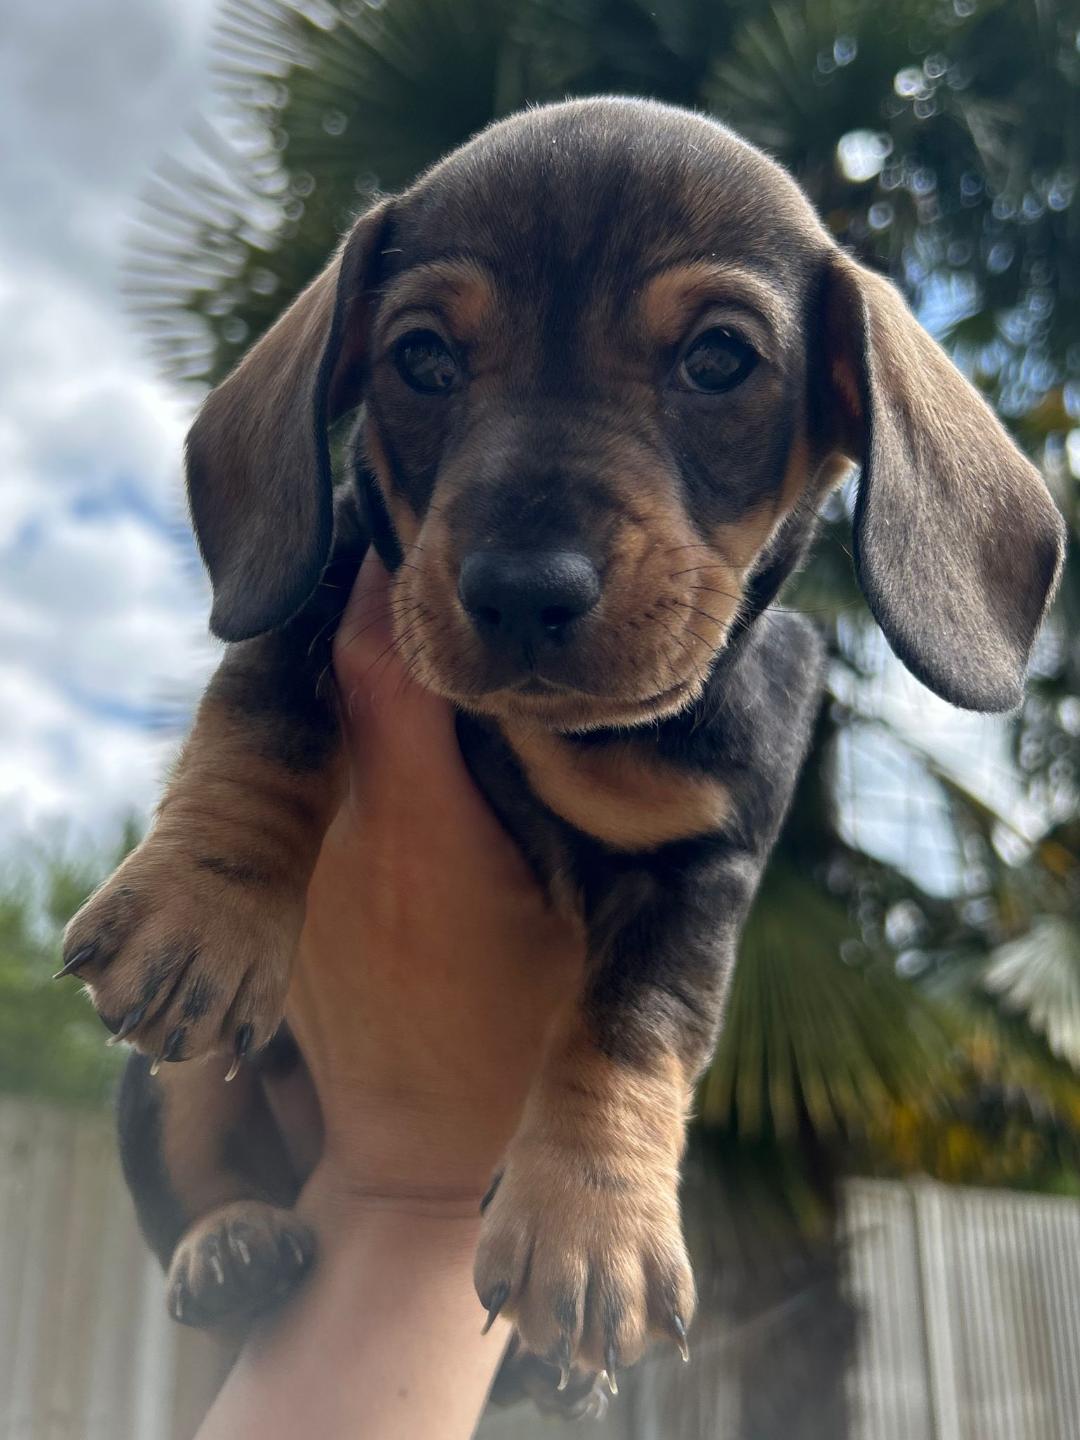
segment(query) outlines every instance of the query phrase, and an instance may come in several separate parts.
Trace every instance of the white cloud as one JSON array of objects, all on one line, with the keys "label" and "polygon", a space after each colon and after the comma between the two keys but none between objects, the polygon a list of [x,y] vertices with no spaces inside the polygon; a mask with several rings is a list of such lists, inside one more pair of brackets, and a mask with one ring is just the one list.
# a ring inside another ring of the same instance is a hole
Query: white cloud
[{"label": "white cloud", "polygon": [[111,702],[133,708],[152,704],[155,691],[166,685],[188,691],[205,672],[210,646],[203,638],[205,609],[201,586],[176,542],[135,515],[108,512],[86,519],[65,515],[0,555],[0,627],[5,632],[7,658],[31,671],[52,676],[69,694],[101,707]]},{"label": "white cloud", "polygon": [[149,814],[176,739],[167,732],[99,718],[90,719],[81,707],[68,701],[59,689],[18,665],[0,664],[0,689],[5,699],[0,711],[0,856],[21,850],[29,839],[89,842],[96,846],[113,844],[126,816]]},{"label": "white cloud", "polygon": [[207,89],[204,43],[210,5],[202,0],[95,0],[57,10],[23,0],[6,7],[0,58],[0,125],[20,142],[5,146],[0,164],[0,335],[0,690],[0,844],[62,826],[107,842],[127,812],[147,813],[180,726],[214,659],[205,631],[206,588],[187,533],[180,482],[180,451],[192,401],[159,384],[140,351],[117,284],[125,233],[150,165],[179,136]]},{"label": "white cloud", "polygon": [[44,257],[101,285],[112,282],[121,231],[130,218],[133,196],[163,149],[174,141],[208,91],[206,41],[214,0],[72,0],[59,7],[34,0],[6,0],[0,47],[0,122],[10,142],[3,147],[3,245],[8,252],[35,262]]}]

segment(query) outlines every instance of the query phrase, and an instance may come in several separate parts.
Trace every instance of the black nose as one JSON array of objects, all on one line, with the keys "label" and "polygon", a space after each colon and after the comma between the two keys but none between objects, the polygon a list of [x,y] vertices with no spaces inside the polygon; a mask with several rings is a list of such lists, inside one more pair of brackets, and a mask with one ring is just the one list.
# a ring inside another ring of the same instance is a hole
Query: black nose
[{"label": "black nose", "polygon": [[586,555],[571,551],[489,551],[475,551],[464,558],[459,574],[458,591],[462,603],[478,631],[491,641],[532,644],[563,639],[569,626],[593,608],[601,594],[600,578],[593,563]]}]

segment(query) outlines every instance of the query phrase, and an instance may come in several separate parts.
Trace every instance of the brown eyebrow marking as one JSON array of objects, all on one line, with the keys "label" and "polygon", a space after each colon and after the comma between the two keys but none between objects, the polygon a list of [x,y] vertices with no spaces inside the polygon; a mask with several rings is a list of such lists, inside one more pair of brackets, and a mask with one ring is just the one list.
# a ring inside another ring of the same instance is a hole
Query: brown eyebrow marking
[{"label": "brown eyebrow marking", "polygon": [[400,275],[384,296],[379,328],[383,336],[394,322],[410,311],[426,311],[442,316],[457,338],[465,341],[474,338],[482,327],[496,302],[492,275],[477,262],[460,258],[419,265]]},{"label": "brown eyebrow marking", "polygon": [[641,312],[650,331],[666,343],[676,343],[696,312],[711,301],[718,306],[730,305],[749,311],[768,328],[769,336],[782,341],[790,332],[796,318],[786,297],[752,270],[739,266],[699,260],[672,264],[650,274],[645,280],[641,300]]}]

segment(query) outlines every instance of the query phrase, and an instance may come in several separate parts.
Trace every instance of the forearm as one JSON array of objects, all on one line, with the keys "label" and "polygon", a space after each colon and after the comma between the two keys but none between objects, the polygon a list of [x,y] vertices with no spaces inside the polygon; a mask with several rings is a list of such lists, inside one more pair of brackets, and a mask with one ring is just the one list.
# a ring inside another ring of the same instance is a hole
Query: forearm
[{"label": "forearm", "polygon": [[310,1283],[274,1323],[256,1334],[245,1348],[200,1431],[198,1440],[294,1440],[297,1434],[317,1435],[323,1440],[413,1440],[420,1434],[435,1440],[467,1440],[475,1428],[508,1335],[508,1327],[498,1324],[486,1338],[480,1334],[483,1318],[471,1275],[480,1217],[365,1207],[363,1213],[320,1230],[321,1256]]}]

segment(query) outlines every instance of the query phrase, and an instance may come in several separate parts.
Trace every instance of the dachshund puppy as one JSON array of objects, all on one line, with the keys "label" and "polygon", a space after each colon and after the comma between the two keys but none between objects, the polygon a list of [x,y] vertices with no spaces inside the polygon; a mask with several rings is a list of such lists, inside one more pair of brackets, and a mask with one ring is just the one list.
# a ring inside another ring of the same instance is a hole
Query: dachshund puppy
[{"label": "dachshund puppy", "polygon": [[[550,893],[586,927],[589,964],[571,1020],[550,1048],[488,1201],[474,1275],[483,1307],[512,1317],[521,1348],[576,1385],[634,1363],[654,1336],[685,1348],[695,1297],[680,1225],[678,1186],[687,1106],[719,1032],[740,929],[791,796],[820,694],[821,647],[808,623],[770,605],[810,543],[821,498],[859,464],[853,543],[861,588],[899,658],[938,695],[972,710],[1004,711],[1020,701],[1026,661],[1062,565],[1063,527],[1041,477],[889,285],[839,250],[792,179],[713,120],[638,100],[598,99],[535,109],[495,125],[359,219],[328,266],[206,401],[188,438],[188,486],[196,534],[213,583],[212,631],[228,643],[148,837],[70,923],[63,972],[79,974],[109,1030],[135,1046],[120,1102],[124,1159],[146,1234],[171,1272],[171,1309],[187,1323],[213,1324],[266,1307],[310,1262],[313,1240],[288,1210],[301,1178],[274,1167],[256,1060],[279,1031],[310,876],[344,781],[335,694],[326,679],[334,627],[369,543],[391,572],[397,643],[414,676],[458,709],[460,744],[477,781]],[[360,405],[347,486],[332,494],[328,426]]]}]

